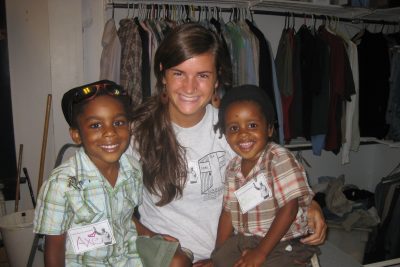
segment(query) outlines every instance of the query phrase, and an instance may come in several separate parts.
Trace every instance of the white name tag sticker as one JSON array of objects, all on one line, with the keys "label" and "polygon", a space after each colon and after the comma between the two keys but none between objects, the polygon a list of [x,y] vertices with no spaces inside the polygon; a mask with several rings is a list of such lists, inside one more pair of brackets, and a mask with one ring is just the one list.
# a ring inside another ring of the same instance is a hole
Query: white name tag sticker
[{"label": "white name tag sticker", "polygon": [[252,179],[243,186],[234,192],[235,195],[238,200],[242,213],[244,214],[258,205],[264,201],[268,198],[272,196],[272,193],[264,177],[257,177],[256,179]]},{"label": "white name tag sticker", "polygon": [[114,238],[113,233],[108,220],[105,220],[100,222],[84,226],[72,228],[68,230],[68,236],[73,247],[75,254],[79,254],[88,251],[103,247],[114,244],[116,242]]}]

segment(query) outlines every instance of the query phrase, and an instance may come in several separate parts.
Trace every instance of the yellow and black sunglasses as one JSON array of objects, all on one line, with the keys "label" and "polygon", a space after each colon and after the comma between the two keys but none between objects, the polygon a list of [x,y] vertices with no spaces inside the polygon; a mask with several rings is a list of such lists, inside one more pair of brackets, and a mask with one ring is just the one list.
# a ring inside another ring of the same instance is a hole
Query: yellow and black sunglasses
[{"label": "yellow and black sunglasses", "polygon": [[101,91],[103,90],[107,94],[113,96],[120,96],[127,95],[127,92],[119,85],[111,81],[105,80],[101,80],[101,81],[82,86],[71,89],[74,91],[73,96],[72,103],[75,104],[92,99],[93,98]]},{"label": "yellow and black sunglasses", "polygon": [[65,93],[62,99],[62,109],[65,119],[71,127],[72,120],[72,116],[73,106],[76,104],[93,99],[97,95],[101,92],[111,96],[128,96],[127,91],[123,89],[123,87],[119,85],[114,82],[107,80],[101,80],[96,82],[88,84],[83,85],[72,89]]}]

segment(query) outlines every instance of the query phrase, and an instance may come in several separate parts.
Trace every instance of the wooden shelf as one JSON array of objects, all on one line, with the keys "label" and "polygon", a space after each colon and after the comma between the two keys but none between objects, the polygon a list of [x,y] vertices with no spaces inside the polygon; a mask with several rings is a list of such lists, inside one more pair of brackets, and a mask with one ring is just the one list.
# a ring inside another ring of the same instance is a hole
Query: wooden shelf
[{"label": "wooden shelf", "polygon": [[357,20],[357,19],[380,20],[399,22],[400,18],[400,7],[394,8],[375,9],[369,8],[354,7],[335,5],[329,5],[317,4],[309,2],[300,1],[278,0],[260,0],[258,1],[250,1],[254,9],[283,10],[290,12],[301,12],[311,14],[309,13],[320,15],[328,15],[352,19]]},{"label": "wooden shelf", "polygon": [[[361,137],[360,140],[360,145],[367,145],[380,144],[385,145],[391,148],[400,148],[400,142],[396,142],[388,140],[383,140],[372,137]],[[299,138],[295,139],[292,139],[290,143],[285,145],[286,148],[293,150],[297,150],[310,149],[312,148],[312,144],[308,141],[303,138]]]}]

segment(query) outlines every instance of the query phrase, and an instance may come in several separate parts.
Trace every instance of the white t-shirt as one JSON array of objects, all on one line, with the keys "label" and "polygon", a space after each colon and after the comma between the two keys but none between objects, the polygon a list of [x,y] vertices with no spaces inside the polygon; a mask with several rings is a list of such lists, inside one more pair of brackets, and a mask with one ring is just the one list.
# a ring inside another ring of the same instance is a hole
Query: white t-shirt
[{"label": "white t-shirt", "polygon": [[159,198],[151,194],[144,188],[143,202],[139,209],[142,223],[151,230],[158,233],[171,235],[179,240],[182,247],[189,248],[194,254],[194,262],[203,259],[209,258],[215,244],[218,222],[221,210],[226,166],[234,154],[227,143],[224,136],[219,139],[219,132],[215,133],[213,127],[218,120],[218,110],[207,104],[205,116],[197,125],[189,128],[183,128],[174,124],[174,130],[180,144],[186,148],[186,158],[188,165],[188,178],[181,198],[175,200],[164,206],[160,207],[155,205]]}]

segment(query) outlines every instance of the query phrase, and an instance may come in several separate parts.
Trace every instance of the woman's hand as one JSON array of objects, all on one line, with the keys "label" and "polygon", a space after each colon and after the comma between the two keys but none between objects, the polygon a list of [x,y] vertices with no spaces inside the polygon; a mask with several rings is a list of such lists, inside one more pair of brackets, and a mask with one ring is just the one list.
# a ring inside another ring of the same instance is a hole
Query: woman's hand
[{"label": "woman's hand", "polygon": [[174,237],[171,236],[166,234],[160,234],[164,240],[172,242],[179,242],[179,240]]},{"label": "woman's hand", "polygon": [[327,225],[326,225],[324,217],[321,209],[318,203],[314,201],[312,201],[308,211],[308,224],[309,228],[313,231],[313,233],[305,238],[302,239],[301,242],[310,245],[319,245],[324,243],[326,236]]},{"label": "woman's hand", "polygon": [[213,267],[213,264],[211,259],[204,259],[206,260],[201,260],[194,263],[192,267]]}]

